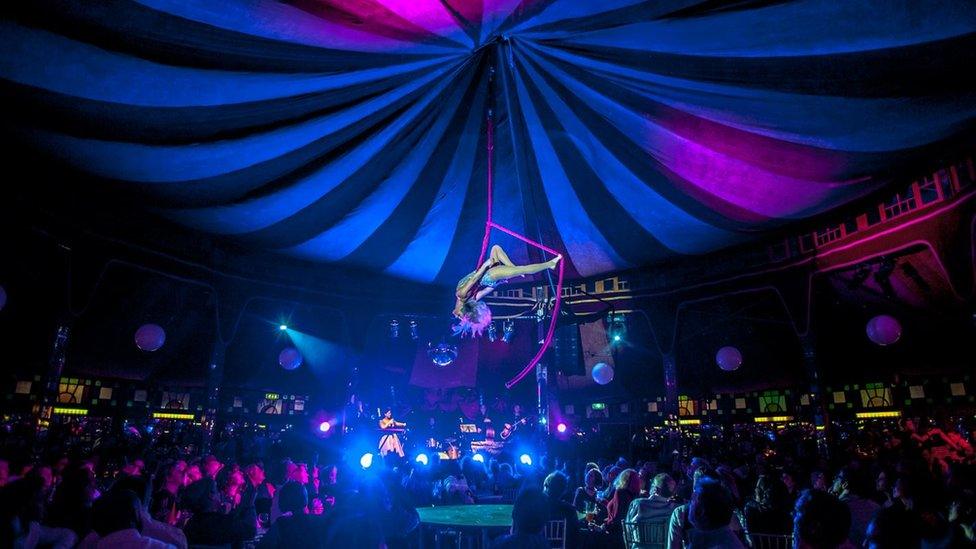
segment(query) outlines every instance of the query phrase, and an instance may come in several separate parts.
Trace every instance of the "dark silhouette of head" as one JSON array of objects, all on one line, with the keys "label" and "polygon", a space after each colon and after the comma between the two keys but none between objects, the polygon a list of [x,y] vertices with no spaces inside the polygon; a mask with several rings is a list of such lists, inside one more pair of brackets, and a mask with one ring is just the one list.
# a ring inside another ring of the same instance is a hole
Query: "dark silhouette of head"
[{"label": "dark silhouette of head", "polygon": [[549,474],[544,481],[544,491],[547,496],[554,499],[560,499],[565,493],[568,486],[568,477],[563,473],[559,471],[556,471]]},{"label": "dark silhouette of head", "polygon": [[729,525],[733,511],[733,498],[728,489],[717,479],[705,476],[698,479],[695,484],[688,512],[689,520],[695,528],[702,530],[711,530]]},{"label": "dark silhouette of head", "polygon": [[521,534],[540,534],[549,518],[549,511],[548,500],[545,494],[540,490],[532,488],[523,491],[516,497],[512,511],[513,527],[513,532]]},{"label": "dark silhouette of head", "polygon": [[866,533],[866,546],[870,549],[888,549],[920,547],[922,536],[921,538],[919,519],[915,513],[898,506],[880,509],[869,524]]},{"label": "dark silhouette of head", "polygon": [[129,490],[112,490],[94,501],[92,511],[92,527],[98,535],[103,537],[116,532],[129,529],[141,529],[140,508],[141,504],[136,494]]},{"label": "dark silhouette of head", "polygon": [[835,497],[823,491],[809,489],[803,491],[795,506],[794,519],[794,533],[795,547],[802,549],[834,549],[846,541],[851,525],[851,517],[849,508]]}]

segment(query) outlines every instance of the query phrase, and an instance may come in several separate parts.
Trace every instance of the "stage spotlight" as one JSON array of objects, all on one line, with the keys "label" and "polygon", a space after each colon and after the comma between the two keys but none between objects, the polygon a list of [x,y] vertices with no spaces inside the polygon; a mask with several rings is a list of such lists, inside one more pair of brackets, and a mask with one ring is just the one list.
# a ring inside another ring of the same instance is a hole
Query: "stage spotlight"
[{"label": "stage spotlight", "polygon": [[396,319],[390,320],[389,329],[389,334],[391,339],[397,339],[399,336],[399,323]]},{"label": "stage spotlight", "polygon": [[485,460],[483,455],[479,453],[472,455],[472,460],[476,462],[483,463],[484,463]]},{"label": "stage spotlight", "polygon": [[514,321],[510,320],[506,320],[503,324],[503,335],[502,339],[504,343],[509,343],[514,333],[515,326]]},{"label": "stage spotlight", "polygon": [[329,432],[331,428],[331,424],[327,421],[324,421],[319,424],[319,430],[321,433],[325,433]]},{"label": "stage spotlight", "polygon": [[491,322],[488,327],[487,331],[489,342],[495,342],[497,338],[497,329],[494,323],[495,322]]},{"label": "stage spotlight", "polygon": [[427,455],[423,453],[417,455],[415,459],[416,463],[420,464],[424,466],[428,465],[429,461],[429,459]]},{"label": "stage spotlight", "polygon": [[557,424],[557,428],[556,429],[558,433],[562,434],[566,432],[567,430],[567,424],[561,422]]},{"label": "stage spotlight", "polygon": [[416,341],[419,337],[418,323],[414,320],[411,320],[409,325],[410,329],[410,335],[411,339]]},{"label": "stage spotlight", "polygon": [[533,465],[532,464],[532,457],[527,454],[522,454],[519,459],[521,464],[529,466]]},{"label": "stage spotlight", "polygon": [[374,457],[373,453],[367,453],[362,455],[360,459],[360,464],[363,469],[368,469],[372,466]]},{"label": "stage spotlight", "polygon": [[613,341],[616,342],[617,342],[621,341],[621,337],[619,334],[615,334],[613,337]]}]

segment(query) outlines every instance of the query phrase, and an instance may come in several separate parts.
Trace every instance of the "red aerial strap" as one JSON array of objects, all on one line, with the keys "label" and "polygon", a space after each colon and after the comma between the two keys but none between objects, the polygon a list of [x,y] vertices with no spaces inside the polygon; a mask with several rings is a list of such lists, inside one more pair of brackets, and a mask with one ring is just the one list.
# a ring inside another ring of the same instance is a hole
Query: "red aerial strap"
[{"label": "red aerial strap", "polygon": [[[486,223],[482,246],[476,269],[483,263],[488,248],[490,233],[493,228],[510,235],[528,244],[536,247],[554,256],[559,255],[557,251],[545,246],[492,221],[493,208],[493,164],[494,130],[493,119],[490,110],[487,122],[487,210]],[[528,375],[542,358],[551,343],[559,314],[565,261],[561,261],[558,265],[558,276],[555,293],[555,300],[547,333],[542,345],[531,360],[516,376],[506,383],[506,388],[510,389]]]}]

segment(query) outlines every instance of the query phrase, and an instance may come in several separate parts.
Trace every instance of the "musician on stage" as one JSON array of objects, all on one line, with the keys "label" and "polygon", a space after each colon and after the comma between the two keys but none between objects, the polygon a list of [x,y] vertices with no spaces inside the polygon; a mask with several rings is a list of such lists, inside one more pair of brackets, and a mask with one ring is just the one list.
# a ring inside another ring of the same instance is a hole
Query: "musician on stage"
[{"label": "musician on stage", "polygon": [[397,432],[402,430],[407,424],[403,422],[399,422],[394,419],[391,408],[387,408],[383,416],[379,421],[379,426],[384,432],[379,441],[379,451],[380,455],[385,457],[390,451],[395,452],[400,458],[404,457],[404,453],[402,444],[398,436]]}]

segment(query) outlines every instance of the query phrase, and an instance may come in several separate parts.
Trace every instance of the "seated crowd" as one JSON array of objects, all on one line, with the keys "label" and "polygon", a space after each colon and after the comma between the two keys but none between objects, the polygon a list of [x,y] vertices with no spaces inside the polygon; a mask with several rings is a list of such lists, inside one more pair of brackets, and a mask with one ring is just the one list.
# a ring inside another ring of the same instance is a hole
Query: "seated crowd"
[{"label": "seated crowd", "polygon": [[903,429],[833,451],[831,462],[803,449],[809,441],[784,437],[763,447],[695,444],[685,458],[676,453],[666,460],[557,463],[543,456],[537,465],[513,464],[505,457],[480,462],[469,456],[426,466],[392,457],[368,470],[340,465],[319,466],[289,459],[240,461],[208,456],[160,459],[150,454],[111,468],[94,456],[84,459],[13,463],[0,460],[0,546],[21,548],[194,547],[412,547],[418,545],[419,506],[514,502],[512,531],[493,540],[494,548],[550,548],[545,525],[558,520],[567,547],[621,547],[651,535],[664,548],[754,547],[769,546],[807,548],[976,547],[976,479],[972,446],[966,437],[934,427],[919,435],[909,423]]}]

